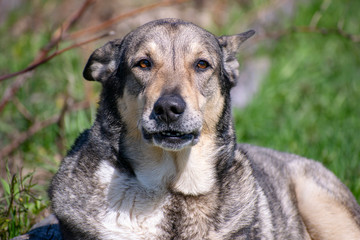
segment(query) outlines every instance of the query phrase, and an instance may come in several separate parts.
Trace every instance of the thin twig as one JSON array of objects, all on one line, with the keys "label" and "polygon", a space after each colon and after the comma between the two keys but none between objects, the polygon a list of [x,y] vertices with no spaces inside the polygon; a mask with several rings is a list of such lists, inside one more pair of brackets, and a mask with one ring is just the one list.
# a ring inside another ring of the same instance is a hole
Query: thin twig
[{"label": "thin twig", "polygon": [[34,120],[34,118],[27,108],[25,107],[17,97],[14,97],[13,100],[13,102],[16,107],[18,111],[24,118],[30,122],[33,122]]},{"label": "thin twig", "polygon": [[12,177],[10,188],[10,196],[9,205],[6,215],[6,217],[9,217],[12,209],[12,206],[14,202],[14,193],[15,189],[14,191],[16,181],[16,177],[15,173]]},{"label": "thin twig", "polygon": [[319,33],[325,35],[333,34],[338,35],[355,43],[356,43],[360,42],[360,35],[354,35],[346,32],[342,29],[338,28],[322,28],[305,26],[295,27],[295,32],[302,32],[315,33]]},{"label": "thin twig", "polygon": [[57,115],[50,118],[40,122],[36,122],[26,131],[21,133],[13,139],[13,141],[2,149],[0,152],[0,159],[8,155],[29,138],[42,129],[47,127],[48,126],[57,122],[59,117],[58,115]]},{"label": "thin twig", "polygon": [[[46,57],[45,57],[38,61],[30,65],[26,68],[18,72],[13,73],[0,76],[0,82],[7,79],[29,72],[33,70],[39,66],[47,62],[53,58],[65,52],[89,43],[111,35],[115,33],[112,32],[108,32],[99,36],[77,43],[63,49],[57,51]],[[1,107],[0,110],[1,112]]]},{"label": "thin twig", "polygon": [[64,34],[73,26],[76,24],[76,23],[81,17],[85,12],[90,5],[96,1],[97,0],[85,0],[85,1],[81,7],[76,12],[66,19],[60,27],[54,32],[50,41],[46,46],[42,48],[38,55],[30,65],[38,62],[45,58],[52,49],[59,44],[62,39],[63,35]]},{"label": "thin twig", "polygon": [[62,33],[67,32],[67,31],[70,27],[75,25],[77,21],[81,18],[87,9],[91,4],[95,3],[96,0],[86,0],[83,4],[81,8],[71,16],[70,16],[68,20],[67,20],[62,24],[60,28],[56,29],[58,30],[54,32],[53,37],[55,39],[57,39],[61,38]]},{"label": "thin twig", "polygon": [[[60,119],[62,114],[66,113],[61,113],[61,114],[57,114],[45,120],[41,121],[35,121],[31,127],[30,127],[25,131],[14,137],[14,139],[7,145],[1,149],[0,154],[0,160],[12,153],[14,151],[23,143],[31,137],[38,132],[51,125],[54,124],[58,123],[59,119]],[[90,103],[86,101],[72,105],[71,107],[67,107],[67,112],[71,112],[79,110],[88,108],[90,107]]]},{"label": "thin twig", "polygon": [[23,84],[26,80],[28,78],[32,76],[34,72],[30,71],[28,73],[18,76],[14,82],[6,89],[2,98],[0,102],[0,114],[6,105],[12,98],[18,90]]},{"label": "thin twig", "polygon": [[290,34],[293,33],[319,33],[324,35],[328,35],[333,34],[340,36],[355,43],[359,43],[360,41],[360,35],[356,35],[348,33],[341,29],[337,28],[322,28],[306,26],[296,26],[298,27],[293,27],[286,29],[281,30],[272,32],[268,32],[263,34],[258,37],[257,37],[256,41],[261,41],[264,39],[272,38],[273,39],[277,39]]},{"label": "thin twig", "polygon": [[71,39],[75,39],[83,35],[98,32],[102,30],[106,29],[122,20],[126,19],[139,14],[159,7],[163,7],[171,5],[178,4],[190,1],[191,0],[165,0],[163,1],[147,5],[143,7],[138,8],[123,14],[121,14],[100,24],[81,30],[78,31],[71,34],[66,38]]},{"label": "thin twig", "polygon": [[60,112],[59,118],[57,123],[58,127],[57,138],[56,144],[60,153],[64,153],[65,149],[65,116],[69,107],[70,103],[69,95],[68,91],[65,96],[64,104]]}]

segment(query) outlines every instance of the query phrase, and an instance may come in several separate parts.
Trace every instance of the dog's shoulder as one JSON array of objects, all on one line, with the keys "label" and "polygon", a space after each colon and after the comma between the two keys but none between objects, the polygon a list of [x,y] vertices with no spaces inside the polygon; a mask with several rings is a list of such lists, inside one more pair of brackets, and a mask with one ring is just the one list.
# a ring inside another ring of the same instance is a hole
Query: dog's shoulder
[{"label": "dog's shoulder", "polygon": [[60,200],[61,202],[70,196],[70,195],[75,196],[81,191],[81,185],[85,184],[89,181],[81,181],[86,177],[92,176],[96,171],[97,167],[99,163],[100,155],[99,151],[96,150],[92,147],[97,144],[94,142],[94,138],[90,135],[92,135],[91,130],[85,130],[76,140],[66,157],[62,160],[58,171],[53,178],[49,189],[50,197],[54,200]]},{"label": "dog's shoulder", "polygon": [[54,176],[51,182],[49,190],[49,196],[52,202],[52,208],[59,220],[64,236],[76,236],[82,240],[82,232],[86,231],[86,237],[97,235],[93,226],[97,224],[95,220],[91,216],[95,216],[104,209],[102,199],[107,199],[99,182],[102,177],[98,175],[102,165],[107,162],[110,167],[116,160],[116,151],[110,147],[110,142],[100,137],[92,128],[84,131],[76,140],[71,149],[61,163],[58,171]]},{"label": "dog's shoulder", "polygon": [[81,150],[83,146],[87,144],[89,141],[90,133],[90,129],[86,129],[78,136],[70,150],[68,151],[67,155],[70,156],[75,154]]},{"label": "dog's shoulder", "polygon": [[99,141],[98,137],[94,135],[93,131],[90,130],[92,129],[88,129],[83,132],[80,135],[75,141],[71,148],[68,152],[66,156],[62,161],[60,166],[59,173],[71,173],[76,175],[86,172],[87,174],[95,172],[99,163],[100,159],[104,157],[107,150],[107,144],[103,141]]}]

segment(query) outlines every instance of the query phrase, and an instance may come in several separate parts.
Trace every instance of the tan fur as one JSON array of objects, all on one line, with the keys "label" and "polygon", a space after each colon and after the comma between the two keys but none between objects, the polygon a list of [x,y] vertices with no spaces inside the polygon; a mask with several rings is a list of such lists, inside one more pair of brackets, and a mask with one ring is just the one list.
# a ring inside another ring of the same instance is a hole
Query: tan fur
[{"label": "tan fur", "polygon": [[134,138],[134,140],[139,141],[141,140],[141,133],[138,129],[139,121],[141,116],[144,103],[143,104],[143,99],[136,98],[130,94],[126,91],[124,92],[124,96],[125,97],[120,100],[118,100],[118,107],[120,111],[124,112],[124,121],[126,121],[129,125],[128,124],[129,129],[129,133],[128,133],[130,138]]},{"label": "tan fur", "polygon": [[296,181],[296,194],[300,213],[303,218],[309,232],[313,240],[338,240],[342,239],[351,240],[360,240],[360,230],[347,210],[335,197],[319,186],[312,180],[306,177],[299,177]]},{"label": "tan fur", "polygon": [[[210,139],[206,139],[206,136],[201,138],[199,146],[194,147],[190,149],[183,150],[177,154],[176,164],[178,173],[173,185],[176,191],[191,195],[195,195],[208,193],[213,187],[215,180],[214,157],[218,151],[213,144],[213,141]],[[208,152],[201,151],[205,146],[210,151]]]}]

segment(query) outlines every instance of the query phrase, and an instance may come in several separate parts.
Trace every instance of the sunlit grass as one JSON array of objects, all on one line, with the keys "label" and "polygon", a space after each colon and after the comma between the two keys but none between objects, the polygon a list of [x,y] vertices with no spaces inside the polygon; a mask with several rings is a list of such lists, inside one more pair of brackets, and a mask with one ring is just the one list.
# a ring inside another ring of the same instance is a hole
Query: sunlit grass
[{"label": "sunlit grass", "polygon": [[272,60],[272,67],[261,88],[250,105],[242,110],[235,110],[235,114],[238,141],[252,143],[294,153],[321,161],[341,179],[352,191],[360,201],[360,147],[359,142],[360,120],[360,109],[357,105],[360,101],[360,84],[359,80],[360,72],[360,47],[338,36],[324,36],[313,34],[304,35],[294,34],[284,38],[275,45],[269,56]]}]

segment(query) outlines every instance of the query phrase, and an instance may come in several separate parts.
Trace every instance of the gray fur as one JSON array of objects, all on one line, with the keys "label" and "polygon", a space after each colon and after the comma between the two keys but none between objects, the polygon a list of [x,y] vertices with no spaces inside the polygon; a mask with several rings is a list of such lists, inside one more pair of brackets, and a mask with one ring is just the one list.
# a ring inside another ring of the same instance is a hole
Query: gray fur
[{"label": "gray fur", "polygon": [[[244,144],[236,144],[231,116],[230,91],[238,75],[238,64],[236,58],[241,43],[254,34],[252,30],[238,35],[217,37],[195,25],[176,19],[162,19],[142,26],[125,36],[123,40],[115,40],[96,50],[91,56],[84,70],[84,78],[101,82],[103,89],[96,120],[92,128],[81,134],[53,178],[49,192],[53,210],[59,221],[64,239],[340,239],[339,236],[349,236],[348,239],[356,239],[360,234],[360,207],[348,189],[331,173],[319,163],[294,155]],[[160,104],[158,99],[165,96],[173,102]],[[331,217],[332,212],[340,214],[341,222]]]}]

